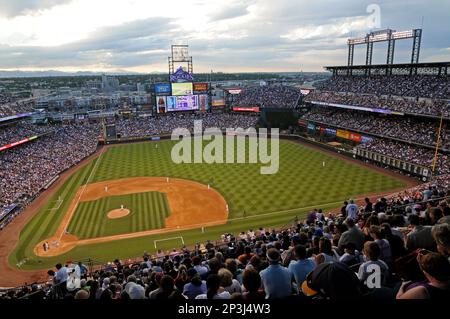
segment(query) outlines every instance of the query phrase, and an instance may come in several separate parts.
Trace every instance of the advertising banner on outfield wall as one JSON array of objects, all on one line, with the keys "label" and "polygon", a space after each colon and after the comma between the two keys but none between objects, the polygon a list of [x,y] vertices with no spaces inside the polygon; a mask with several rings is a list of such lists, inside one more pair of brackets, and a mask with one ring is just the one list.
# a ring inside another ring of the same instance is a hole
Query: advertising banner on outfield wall
[{"label": "advertising banner on outfield wall", "polygon": [[346,138],[344,139],[349,139],[349,136],[350,132],[343,130],[338,129],[336,135],[337,137]]},{"label": "advertising banner on outfield wall", "polygon": [[361,135],[356,133],[350,132],[349,137],[350,140],[360,143],[358,142],[362,142],[361,141],[362,136]]},{"label": "advertising banner on outfield wall", "polygon": [[315,125],[312,123],[308,123],[307,128],[311,130],[315,130]]},{"label": "advertising banner on outfield wall", "polygon": [[305,126],[306,128],[307,124],[307,121],[300,119],[298,121],[298,125],[301,126]]},{"label": "advertising banner on outfield wall", "polygon": [[326,131],[327,134],[332,136],[336,136],[336,129],[327,128]]},{"label": "advertising banner on outfield wall", "polygon": [[366,136],[362,136],[361,139],[361,143],[365,143],[373,141],[373,138]]}]

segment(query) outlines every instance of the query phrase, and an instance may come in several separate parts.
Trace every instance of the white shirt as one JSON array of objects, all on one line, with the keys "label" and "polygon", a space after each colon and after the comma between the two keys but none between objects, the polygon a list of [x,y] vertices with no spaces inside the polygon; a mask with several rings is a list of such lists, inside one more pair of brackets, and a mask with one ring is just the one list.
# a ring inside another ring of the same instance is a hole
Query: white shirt
[{"label": "white shirt", "polygon": [[[225,291],[224,292],[216,294],[213,297],[213,299],[230,299],[231,296],[229,292]],[[201,294],[197,296],[196,297],[195,299],[207,299],[207,294]]]}]

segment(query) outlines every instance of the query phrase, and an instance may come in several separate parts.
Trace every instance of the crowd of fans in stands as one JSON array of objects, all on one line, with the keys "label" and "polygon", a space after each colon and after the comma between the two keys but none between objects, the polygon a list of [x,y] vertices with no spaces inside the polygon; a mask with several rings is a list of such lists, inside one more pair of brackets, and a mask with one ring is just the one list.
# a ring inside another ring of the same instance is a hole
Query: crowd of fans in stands
[{"label": "crowd of fans in stands", "polygon": [[419,100],[412,98],[402,97],[380,96],[366,94],[320,91],[322,92],[313,92],[308,95],[305,100],[311,102],[321,102],[339,104],[353,106],[369,107],[370,108],[388,110],[406,113],[430,115],[439,116],[443,113],[446,118],[450,117],[450,111],[449,102],[445,100],[433,100],[425,99]]},{"label": "crowd of fans in stands", "polygon": [[9,125],[0,126],[0,146],[19,141],[23,139],[47,133],[54,131],[56,126],[52,125],[34,125],[27,121],[23,121]]},{"label": "crowd of fans in stands", "polygon": [[351,92],[361,94],[388,95],[410,97],[421,97],[435,99],[450,99],[450,76],[426,75],[392,75],[388,76],[382,75],[374,75],[370,76],[333,76],[316,87],[321,90],[340,92]]},{"label": "crowd of fans in stands", "polygon": [[[382,115],[364,112],[360,112],[330,107],[313,107],[309,112],[304,115],[305,119],[316,121],[349,129],[367,133],[380,135],[426,145],[435,145],[437,140],[437,133],[439,126],[439,121],[432,121],[424,119],[397,117],[386,117]],[[444,149],[450,149],[450,128],[441,131],[440,147]]]},{"label": "crowd of fans in stands", "polygon": [[209,128],[216,127],[224,130],[227,128],[241,128],[246,129],[250,127],[255,127],[258,120],[258,116],[246,114],[202,113],[204,114],[167,114],[163,116],[157,117],[138,118],[120,119],[116,121],[116,129],[118,134],[121,134],[121,137],[138,137],[163,134],[171,134],[174,129],[179,128],[183,128],[194,129],[194,120],[201,120],[203,129],[209,127]]},{"label": "crowd of fans in stands", "polygon": [[54,133],[44,136],[32,142],[4,151],[0,154],[0,181],[2,186],[0,189],[0,208],[19,200],[26,202],[32,198],[54,177],[63,171],[77,163],[95,151],[97,146],[97,137],[100,131],[98,124],[74,124],[72,125],[64,125],[54,126]]},{"label": "crowd of fans in stands", "polygon": [[242,91],[235,99],[232,106],[253,106],[281,108],[295,108],[300,96],[300,92],[299,89],[293,87],[282,85],[268,85],[270,86],[265,86],[245,87]]},{"label": "crowd of fans in stands", "polygon": [[343,203],[340,212],[328,213],[316,208],[308,213],[305,220],[295,219],[291,226],[280,229],[267,229],[261,228],[237,234],[224,234],[221,241],[215,245],[210,240],[191,249],[185,248],[166,252],[158,251],[155,255],[144,254],[142,261],[124,265],[119,259],[107,264],[103,269],[92,272],[82,263],[57,264],[55,270],[48,270],[49,280],[45,283],[22,287],[3,292],[2,298],[51,299],[142,299],[182,301],[188,299],[215,299],[256,300],[289,298],[295,300],[318,299],[342,300],[346,299],[363,300],[415,299],[450,300],[450,179],[448,175],[439,177],[432,183],[424,184],[373,202],[368,198],[359,205],[353,199]]},{"label": "crowd of fans in stands", "polygon": [[[373,139],[373,141],[357,145],[357,148],[374,152],[397,159],[431,168],[432,164],[435,155],[433,150],[407,144],[390,140],[383,139]],[[437,153],[437,158],[435,166],[436,168],[436,173],[443,174],[450,174],[450,155],[442,153]]]}]

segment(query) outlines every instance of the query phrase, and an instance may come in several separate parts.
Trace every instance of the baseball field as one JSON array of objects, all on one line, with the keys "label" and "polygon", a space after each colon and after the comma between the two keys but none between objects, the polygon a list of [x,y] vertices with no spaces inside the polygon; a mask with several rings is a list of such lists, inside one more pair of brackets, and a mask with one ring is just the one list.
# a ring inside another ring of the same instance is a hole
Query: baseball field
[{"label": "baseball field", "polygon": [[[62,185],[55,190],[21,231],[18,243],[9,256],[10,267],[26,270],[43,269],[54,266],[56,262],[90,258],[101,261],[139,257],[144,251],[153,252],[157,249],[168,249],[179,248],[182,244],[191,245],[208,239],[217,240],[223,233],[244,231],[251,228],[281,226],[290,223],[296,215],[301,218],[313,208],[336,209],[345,199],[362,197],[367,194],[380,194],[406,187],[405,181],[391,174],[387,174],[358,163],[292,141],[280,141],[280,168],[276,175],[260,175],[261,164],[174,164],[171,159],[171,150],[175,142],[169,141],[158,141],[126,144],[104,147],[92,161],[75,171]],[[43,243],[48,243],[49,249],[43,249]]]}]

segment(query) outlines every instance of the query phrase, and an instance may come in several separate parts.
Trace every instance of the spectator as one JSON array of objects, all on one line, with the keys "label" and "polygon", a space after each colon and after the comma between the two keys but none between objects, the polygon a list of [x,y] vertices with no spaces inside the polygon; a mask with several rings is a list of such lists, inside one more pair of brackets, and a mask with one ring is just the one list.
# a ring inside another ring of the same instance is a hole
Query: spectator
[{"label": "spectator", "polygon": [[388,277],[389,271],[388,273],[389,268],[387,264],[383,261],[379,259],[381,252],[379,245],[375,242],[368,241],[364,244],[364,248],[363,252],[365,257],[367,261],[360,265],[358,273],[358,277],[361,282],[365,284],[366,287],[370,289],[379,288],[386,285]]},{"label": "spectator", "polygon": [[349,243],[353,243],[355,246],[357,250],[361,251],[365,240],[364,235],[360,229],[356,226],[353,219],[348,217],[345,221],[346,227],[347,225],[348,230],[343,233],[340,238],[338,246],[341,251],[343,250],[343,247]]},{"label": "spectator", "polygon": [[450,296],[450,262],[443,255],[436,253],[423,251],[418,254],[419,264],[428,281],[428,283],[422,286],[418,286],[405,292],[404,291],[403,287],[406,283],[400,289],[397,295],[397,299],[428,299],[444,301],[449,300]]},{"label": "spectator", "polygon": [[189,299],[194,299],[199,295],[206,294],[207,290],[206,283],[203,279],[202,281],[201,278],[198,274],[195,269],[192,268],[188,270],[188,276],[190,279],[190,283],[188,283],[184,286],[183,290],[183,294]]},{"label": "spectator", "polygon": [[413,229],[407,235],[406,243],[406,247],[411,251],[416,249],[421,248],[429,250],[435,250],[436,245],[431,233],[431,226],[424,226],[420,224],[420,216],[413,214],[409,216],[410,227]]},{"label": "spectator", "polygon": [[215,274],[212,274],[208,276],[206,283],[207,288],[207,292],[208,293],[204,294],[197,295],[195,299],[230,299],[231,295],[228,291],[224,291],[222,287],[220,285],[221,280],[220,276]]},{"label": "spectator", "polygon": [[266,295],[266,299],[279,299],[287,297],[291,295],[291,273],[285,268],[280,265],[281,258],[278,250],[274,248],[270,248],[267,252],[267,259],[269,263],[269,267],[261,271],[260,274]]},{"label": "spectator", "polygon": [[246,269],[243,274],[243,286],[246,291],[242,295],[244,300],[261,300],[265,299],[265,294],[261,287],[261,278],[259,274],[256,270],[252,269]]},{"label": "spectator", "polygon": [[435,240],[437,247],[437,251],[441,254],[446,257],[450,260],[450,228],[449,224],[445,223],[441,224],[434,225],[431,232],[434,240]]},{"label": "spectator", "polygon": [[300,292],[301,285],[306,278],[307,274],[311,272],[316,266],[313,260],[307,258],[307,254],[306,247],[302,245],[296,245],[295,248],[295,261],[291,261],[288,268],[297,286],[297,288]]}]

